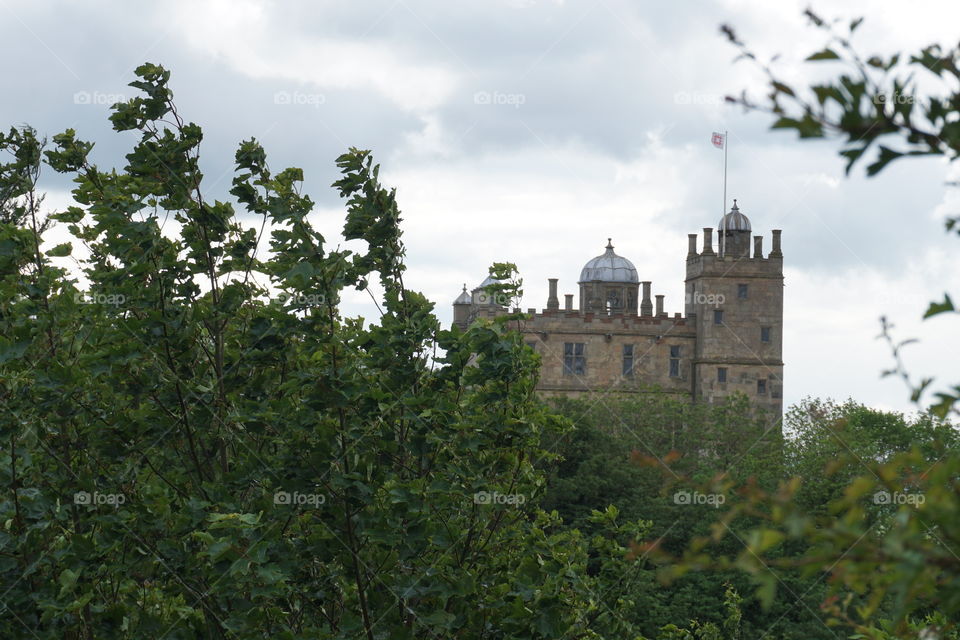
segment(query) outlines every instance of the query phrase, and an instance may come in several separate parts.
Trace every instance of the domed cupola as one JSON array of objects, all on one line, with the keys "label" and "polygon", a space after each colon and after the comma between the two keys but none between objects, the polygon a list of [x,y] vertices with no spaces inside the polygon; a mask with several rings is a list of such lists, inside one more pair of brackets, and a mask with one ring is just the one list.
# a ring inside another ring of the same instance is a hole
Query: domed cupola
[{"label": "domed cupola", "polygon": [[639,277],[636,269],[631,261],[615,253],[610,238],[603,254],[588,261],[582,269],[578,283],[580,287],[580,307],[582,312],[637,314],[638,302]]},{"label": "domed cupola", "polygon": [[466,287],[464,283],[462,291],[459,295],[455,300],[453,304],[456,305],[470,305],[472,302],[472,298]]},{"label": "domed cupola", "polygon": [[579,280],[580,284],[587,282],[630,282],[635,283],[639,282],[638,274],[632,262],[625,258],[616,254],[609,237],[605,253],[592,259],[586,263],[581,272]]},{"label": "domed cupola", "polygon": [[718,224],[718,229],[729,231],[743,231],[752,232],[751,224],[748,217],[741,212],[737,204],[737,200],[734,198],[734,203],[729,213],[723,216]]},{"label": "domed cupola", "polygon": [[749,247],[752,228],[749,218],[740,211],[735,198],[734,203],[730,211],[721,218],[717,228],[719,255],[727,255],[733,257],[749,257]]}]

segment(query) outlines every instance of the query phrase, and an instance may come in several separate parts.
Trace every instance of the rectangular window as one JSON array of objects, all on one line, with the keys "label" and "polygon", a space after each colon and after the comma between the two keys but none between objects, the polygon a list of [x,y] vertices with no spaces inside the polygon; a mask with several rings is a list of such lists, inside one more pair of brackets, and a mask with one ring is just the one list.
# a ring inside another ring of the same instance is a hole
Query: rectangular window
[{"label": "rectangular window", "polygon": [[771,335],[771,327],[761,327],[761,342],[768,343],[771,341],[770,335]]},{"label": "rectangular window", "polygon": [[714,325],[722,325],[724,320],[724,314],[723,310],[715,309],[714,312]]},{"label": "rectangular window", "polygon": [[676,345],[672,345],[670,348],[669,373],[669,377],[680,377],[680,346]]},{"label": "rectangular window", "polygon": [[738,299],[748,299],[748,284],[738,284]]},{"label": "rectangular window", "polygon": [[727,383],[727,368],[717,368],[717,379],[718,383]]},{"label": "rectangular window", "polygon": [[763,395],[761,394],[766,394],[766,379],[758,379],[757,384],[757,393]]},{"label": "rectangular window", "polygon": [[633,377],[634,355],[634,347],[632,344],[623,345],[623,358],[622,375],[626,377]]},{"label": "rectangular window", "polygon": [[585,366],[584,343],[564,343],[564,375],[574,375],[581,376],[585,374]]}]

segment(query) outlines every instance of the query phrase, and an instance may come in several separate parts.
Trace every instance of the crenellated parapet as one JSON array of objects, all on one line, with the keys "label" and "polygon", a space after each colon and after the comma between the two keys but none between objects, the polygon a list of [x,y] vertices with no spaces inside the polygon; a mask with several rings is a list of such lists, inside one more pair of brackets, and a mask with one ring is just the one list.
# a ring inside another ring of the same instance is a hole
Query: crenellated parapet
[{"label": "crenellated parapet", "polygon": [[[543,309],[528,308],[516,325],[528,345],[542,357],[538,391],[547,394],[574,394],[591,391],[636,391],[650,386],[710,403],[733,393],[743,393],[778,417],[782,414],[783,262],[780,230],[772,230],[770,253],[764,254],[764,236],[752,234],[751,222],[735,205],[717,226],[702,229],[702,245],[698,247],[698,234],[688,235],[683,313],[668,313],[666,295],[655,293],[652,281],[642,280],[632,261],[616,254],[609,238],[605,252],[585,263],[577,282],[579,301],[573,293],[564,293],[561,307],[558,278],[549,278],[546,305]],[[501,302],[483,293],[490,279],[468,293],[466,287],[454,303],[454,324],[464,327],[481,318],[494,318],[510,312]]]}]

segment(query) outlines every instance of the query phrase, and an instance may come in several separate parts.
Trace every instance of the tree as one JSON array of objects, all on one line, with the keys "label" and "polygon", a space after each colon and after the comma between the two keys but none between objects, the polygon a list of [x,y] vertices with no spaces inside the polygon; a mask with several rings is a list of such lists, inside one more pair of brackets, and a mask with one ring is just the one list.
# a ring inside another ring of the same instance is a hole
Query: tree
[{"label": "tree", "polygon": [[[624,544],[643,535],[643,527],[597,511],[607,537],[591,542],[536,506],[543,487],[541,438],[567,427],[535,398],[537,359],[505,319],[442,330],[427,298],[403,285],[404,254],[396,192],[381,185],[370,152],[352,149],[336,160],[343,176],[334,185],[347,203],[344,239],[365,241],[366,251],[333,250],[309,222],[312,201],[301,193],[303,174],[296,167],[273,173],[262,148],[253,138],[239,145],[231,193],[242,210],[206,195],[199,163],[201,128],[183,119],[173,103],[166,69],[148,63],[136,69],[139,96],[113,106],[113,127],[140,134],[121,170],[102,170],[93,162],[93,145],[67,129],[47,151],[31,129],[13,129],[0,143],[14,160],[0,167],[0,402],[0,484],[0,572],[5,591],[0,608],[0,636],[55,638],[591,638],[636,636],[620,612],[632,604],[631,595],[612,588],[627,563]],[[40,253],[46,223],[38,219],[37,177],[43,165],[73,177],[75,205],[49,218],[67,226],[73,241]],[[343,317],[339,304],[346,288],[364,289],[376,277],[383,290],[378,320]],[[88,255],[74,258],[85,279],[52,263],[82,244]],[[588,557],[601,558],[599,571],[586,575]]]},{"label": "tree", "polygon": [[[717,404],[691,403],[684,398],[653,391],[645,393],[590,395],[581,399],[555,399],[553,407],[573,422],[575,430],[562,434],[547,434],[543,446],[560,454],[560,459],[544,461],[548,472],[543,507],[557,510],[565,524],[589,535],[605,535],[590,513],[599,504],[612,504],[626,521],[649,520],[646,540],[656,544],[637,551],[638,563],[625,571],[636,602],[631,619],[648,638],[727,637],[707,635],[724,625],[730,591],[751,594],[742,605],[738,626],[744,637],[808,640],[835,637],[818,618],[809,615],[824,598],[824,588],[813,578],[804,578],[795,568],[779,572],[786,588],[778,592],[770,609],[764,611],[754,593],[757,582],[745,571],[728,567],[691,571],[664,585],[663,572],[651,559],[680,554],[696,538],[709,535],[721,508],[740,500],[736,492],[725,492],[721,499],[699,482],[753,483],[772,491],[784,476],[784,448],[779,427],[770,430],[769,421],[751,408],[746,397],[737,394]],[[743,538],[762,521],[751,516],[730,522],[732,533]],[[734,554],[743,547],[733,535],[710,549],[714,553]],[[706,505],[686,499],[695,493],[719,499]],[[699,636],[691,629],[680,630],[685,620],[697,620]]]},{"label": "tree", "polygon": [[[873,161],[865,167],[867,175],[874,176],[895,160],[913,156],[941,155],[953,162],[960,158],[960,87],[960,46],[945,50],[935,43],[908,57],[900,53],[861,55],[851,43],[863,17],[844,23],[838,20],[829,22],[808,9],[805,14],[812,25],[826,33],[827,39],[824,48],[809,55],[805,61],[812,64],[837,63],[843,69],[837,77],[809,87],[790,86],[777,75],[773,62],[764,63],[740,40],[731,26],[724,25],[721,29],[731,43],[741,51],[741,58],[756,62],[768,79],[770,92],[761,104],[743,92],[740,97],[727,97],[728,101],[775,116],[772,128],[795,130],[801,139],[816,139],[834,135],[846,139],[840,155],[847,159],[847,174],[876,148]],[[909,385],[913,402],[919,401],[934,381],[925,377],[915,384],[908,374],[901,359],[901,349],[913,340],[895,342],[889,333],[892,326],[882,319],[883,335],[891,344],[896,363],[885,375],[899,375]],[[933,394],[936,400],[930,408],[937,416],[960,415],[960,383]],[[960,313],[949,294],[945,292],[943,301],[930,303],[923,319],[944,313]],[[918,75],[936,84],[942,93],[923,96],[918,94]],[[960,214],[946,217],[945,229],[960,234]]]},{"label": "tree", "polygon": [[[823,604],[833,624],[850,625],[863,638],[955,637],[960,613],[957,479],[960,475],[954,426],[936,421],[959,413],[960,386],[955,385],[936,393],[930,416],[910,428],[910,450],[861,448],[861,460],[838,460],[827,468],[844,482],[822,481],[818,476],[794,477],[773,492],[750,488],[716,526],[712,540],[725,538],[726,523],[749,514],[765,521],[747,537],[744,552],[715,564],[744,568],[765,582],[760,595],[769,603],[778,586],[771,566],[797,566],[829,583],[831,595]],[[960,143],[957,119],[960,94],[948,80],[960,78],[960,50],[929,46],[908,59],[900,54],[861,56],[851,43],[862,18],[850,21],[841,35],[835,25],[807,10],[811,24],[827,32],[827,46],[805,58],[809,64],[837,63],[845,68],[838,77],[806,88],[792,87],[779,78],[772,63],[762,63],[728,25],[721,29],[746,59],[757,62],[768,76],[770,91],[761,105],[744,94],[729,101],[774,115],[773,128],[794,129],[802,139],[841,135],[847,140],[840,154],[848,160],[847,173],[875,147],[875,160],[867,166],[868,176],[878,174],[888,163],[907,156],[936,154],[955,160]],[[915,384],[902,363],[901,350],[909,341],[895,343],[884,320],[883,335],[891,343],[896,363],[887,375],[899,375],[910,385],[912,401],[920,403],[933,380],[926,378]],[[919,98],[912,69],[939,79],[944,94]],[[699,566],[712,539],[695,541],[683,566]],[[924,317],[957,312],[948,293],[942,302],[931,304]],[[960,231],[957,216],[946,219],[946,231]],[[784,547],[800,548],[798,555],[784,556]],[[803,504],[802,493],[815,497],[812,504]],[[825,513],[821,500],[832,498]],[[916,436],[928,437],[919,447]]]}]

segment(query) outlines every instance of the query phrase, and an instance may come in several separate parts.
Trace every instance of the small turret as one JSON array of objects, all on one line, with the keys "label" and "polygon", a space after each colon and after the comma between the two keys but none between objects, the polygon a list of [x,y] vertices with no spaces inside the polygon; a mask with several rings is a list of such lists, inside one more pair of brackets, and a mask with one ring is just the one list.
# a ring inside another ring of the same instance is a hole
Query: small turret
[{"label": "small turret", "polygon": [[749,257],[751,233],[751,225],[748,217],[741,212],[735,199],[730,212],[724,215],[718,225],[719,256],[729,256],[734,258]]},{"label": "small turret", "polygon": [[580,311],[585,312],[637,315],[639,280],[637,271],[631,261],[615,253],[611,238],[609,238],[604,253],[589,260],[582,269],[578,283],[580,288]]},{"label": "small turret", "polygon": [[471,294],[467,292],[466,284],[464,283],[462,292],[455,300],[453,304],[453,323],[465,329],[469,322],[470,315],[472,304]]}]

